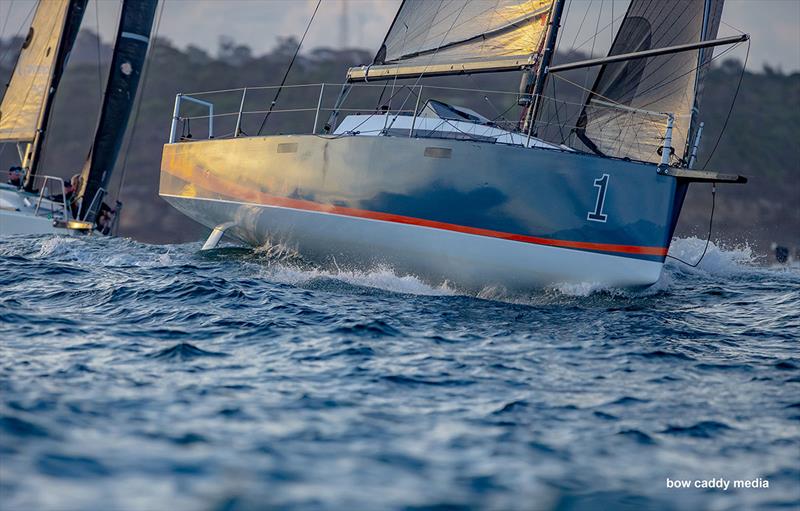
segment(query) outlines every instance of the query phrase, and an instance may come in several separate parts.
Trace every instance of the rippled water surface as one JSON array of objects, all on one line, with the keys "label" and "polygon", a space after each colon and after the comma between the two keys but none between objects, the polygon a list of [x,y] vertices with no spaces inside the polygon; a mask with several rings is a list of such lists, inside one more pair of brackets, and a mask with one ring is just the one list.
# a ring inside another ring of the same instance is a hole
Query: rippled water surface
[{"label": "rippled water surface", "polygon": [[[657,286],[638,294],[574,285],[519,297],[488,289],[475,298],[396,275],[389,269],[330,273],[305,267],[276,251],[227,248],[201,255],[198,244],[153,247],[127,240],[21,237],[0,242],[0,509],[21,510],[487,509],[683,509],[794,508],[800,504],[800,271],[759,267],[746,250],[712,249],[697,271],[670,262]],[[767,479],[768,489],[667,490],[666,479]],[[676,240],[672,252],[688,258],[700,254],[699,240]]]}]

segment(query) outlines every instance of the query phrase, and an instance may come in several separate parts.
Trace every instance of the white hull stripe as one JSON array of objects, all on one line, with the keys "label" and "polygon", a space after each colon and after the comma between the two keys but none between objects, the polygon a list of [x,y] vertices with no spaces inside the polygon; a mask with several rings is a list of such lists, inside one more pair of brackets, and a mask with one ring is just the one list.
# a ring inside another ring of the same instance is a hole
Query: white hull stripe
[{"label": "white hull stripe", "polygon": [[129,32],[122,32],[121,37],[135,40],[140,41],[145,43],[149,43],[149,38],[145,36],[142,35]]}]

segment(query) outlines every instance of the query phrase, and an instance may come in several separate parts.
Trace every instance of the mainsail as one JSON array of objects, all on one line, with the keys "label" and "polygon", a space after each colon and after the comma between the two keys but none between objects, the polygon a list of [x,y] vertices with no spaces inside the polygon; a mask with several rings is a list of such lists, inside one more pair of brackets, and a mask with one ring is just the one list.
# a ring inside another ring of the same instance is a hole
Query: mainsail
[{"label": "mainsail", "polygon": [[[675,116],[672,143],[677,157],[683,157],[700,91],[698,80],[702,79],[702,69],[710,61],[713,49],[707,48],[606,64],[602,66],[578,120],[576,131],[578,138],[591,150],[599,154],[655,162],[660,161],[659,150],[664,136],[667,114]],[[669,3],[650,0],[632,0],[608,55],[619,55],[716,38],[724,0],[677,0]]]},{"label": "mainsail", "polygon": [[114,48],[110,71],[94,141],[82,173],[82,188],[79,195],[82,199],[80,215],[81,219],[92,220],[100,205],[100,200],[93,201],[99,190],[106,187],[118,155],[128,123],[150,42],[150,37],[158,0],[124,0]]},{"label": "mainsail", "polygon": [[88,0],[47,0],[38,2],[33,19],[11,78],[0,105],[0,142],[33,142],[38,130],[43,130],[47,123],[48,105],[62,73],[65,61],[77,35],[86,5]]},{"label": "mainsail", "polygon": [[365,69],[354,68],[347,74],[350,80],[421,74],[431,75],[516,69],[529,65],[541,49],[553,0],[404,0],[372,64]]}]

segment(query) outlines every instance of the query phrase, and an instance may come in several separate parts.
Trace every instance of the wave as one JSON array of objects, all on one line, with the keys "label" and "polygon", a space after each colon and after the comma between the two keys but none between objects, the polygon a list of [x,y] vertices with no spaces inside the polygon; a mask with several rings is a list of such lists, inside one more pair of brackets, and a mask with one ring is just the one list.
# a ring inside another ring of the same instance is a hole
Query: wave
[{"label": "wave", "polygon": [[[767,269],[758,265],[759,258],[748,244],[729,246],[709,242],[704,254],[706,240],[693,237],[687,238],[674,238],[670,245],[669,253],[658,281],[645,289],[637,290],[619,289],[592,282],[562,284],[553,287],[561,294],[572,297],[585,297],[600,293],[608,295],[628,298],[647,297],[669,292],[677,285],[683,285],[682,279],[688,277],[702,278],[727,277],[734,275],[760,274]],[[698,265],[694,268],[687,263]]]},{"label": "wave", "polygon": [[[199,253],[200,243],[176,245],[150,245],[123,238],[51,236],[17,240],[28,243],[25,255],[32,258],[78,263],[86,267],[169,267],[198,263],[210,264],[236,262],[253,265],[259,277],[280,284],[321,289],[353,286],[403,294],[430,296],[470,296],[475,298],[524,304],[536,304],[601,295],[613,298],[644,298],[671,292],[677,286],[685,286],[687,280],[701,280],[777,271],[759,265],[759,259],[749,245],[727,246],[711,242],[699,265],[695,268],[671,258],[667,259],[660,278],[654,285],[642,290],[630,290],[614,288],[591,282],[560,284],[534,293],[514,294],[502,288],[489,286],[477,292],[463,292],[448,282],[434,286],[414,275],[398,274],[391,266],[385,265],[364,269],[320,268],[306,263],[298,252],[285,244],[266,244],[254,249],[225,247],[208,252]],[[694,263],[703,253],[706,241],[695,237],[673,239],[669,252],[670,256]],[[3,252],[16,252],[12,249]]]},{"label": "wave", "polygon": [[132,266],[147,267],[170,266],[184,264],[187,260],[195,246],[199,247],[199,243],[192,243],[184,245],[151,245],[138,242],[128,238],[102,238],[97,236],[89,237],[61,236],[51,236],[37,239],[39,249],[29,255],[34,259],[44,259],[60,262],[75,262],[87,267],[125,267]]},{"label": "wave", "polygon": [[[666,261],[666,269],[670,271],[678,271],[686,273],[702,272],[709,275],[726,276],[733,274],[757,270],[759,259],[748,243],[731,246],[718,245],[710,241],[704,256],[703,251],[706,244],[706,240],[694,237],[673,239],[669,251],[669,256]],[[699,259],[700,261],[696,268],[675,259],[677,258],[695,265]]]},{"label": "wave", "polygon": [[391,267],[382,265],[369,270],[328,270],[315,268],[309,269],[293,265],[271,264],[263,270],[262,275],[274,282],[296,286],[307,286],[319,281],[331,280],[354,286],[378,289],[394,293],[430,296],[447,296],[458,293],[446,283],[440,286],[434,286],[426,283],[418,277],[411,275],[398,275]]},{"label": "wave", "polygon": [[[469,296],[481,299],[522,304],[541,304],[564,298],[583,298],[595,295],[602,295],[614,298],[636,298],[649,297],[667,293],[685,277],[715,277],[766,271],[757,265],[758,259],[749,245],[729,247],[711,242],[698,267],[694,268],[669,257],[659,280],[651,286],[638,290],[616,288],[594,282],[567,283],[555,285],[537,292],[521,294],[511,293],[503,287],[488,286],[477,292],[464,292],[448,282],[435,287],[412,275],[399,275],[389,266],[384,265],[368,270],[326,270],[295,263],[302,259],[297,252],[284,246],[269,245],[255,250],[254,254],[265,256],[268,268],[263,275],[276,282],[299,286],[306,286],[319,279],[335,280],[349,285],[379,289],[390,292],[431,296]],[[671,244],[670,255],[693,263],[699,259],[705,246],[705,240],[692,237],[674,239]]]}]

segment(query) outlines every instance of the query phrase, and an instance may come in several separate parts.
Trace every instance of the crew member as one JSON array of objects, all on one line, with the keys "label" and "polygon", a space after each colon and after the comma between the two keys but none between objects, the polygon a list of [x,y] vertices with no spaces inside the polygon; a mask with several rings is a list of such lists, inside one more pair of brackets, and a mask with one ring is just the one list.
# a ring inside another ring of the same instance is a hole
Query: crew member
[{"label": "crew member", "polygon": [[8,171],[8,184],[19,188],[22,187],[22,182],[23,172],[21,167],[17,166],[11,166]]},{"label": "crew member", "polygon": [[112,209],[104,202],[102,202],[97,216],[95,229],[96,228],[101,234],[106,235],[110,234],[113,223],[114,217],[116,214],[116,210]]},{"label": "crew member", "polygon": [[65,202],[69,208],[73,218],[77,218],[78,210],[78,201],[79,197],[78,194],[82,181],[80,174],[74,174],[69,181],[65,180],[64,183],[64,194],[59,194],[48,197],[51,200],[57,202]]}]

